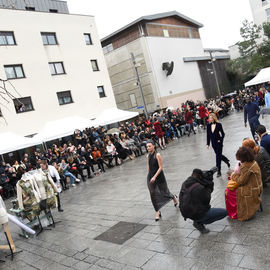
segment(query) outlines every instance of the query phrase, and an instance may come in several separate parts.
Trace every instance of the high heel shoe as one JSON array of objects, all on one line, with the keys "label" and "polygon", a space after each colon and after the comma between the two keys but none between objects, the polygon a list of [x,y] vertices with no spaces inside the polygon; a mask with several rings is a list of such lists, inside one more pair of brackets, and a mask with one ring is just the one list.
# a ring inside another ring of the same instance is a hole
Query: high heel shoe
[{"label": "high heel shoe", "polygon": [[[176,208],[179,202],[175,203],[174,204],[174,205]],[[175,195],[173,196],[177,199],[178,198],[177,195]]]},{"label": "high heel shoe", "polygon": [[159,221],[160,217],[161,219],[161,212],[159,210],[159,218],[155,218],[155,220],[156,222]]}]

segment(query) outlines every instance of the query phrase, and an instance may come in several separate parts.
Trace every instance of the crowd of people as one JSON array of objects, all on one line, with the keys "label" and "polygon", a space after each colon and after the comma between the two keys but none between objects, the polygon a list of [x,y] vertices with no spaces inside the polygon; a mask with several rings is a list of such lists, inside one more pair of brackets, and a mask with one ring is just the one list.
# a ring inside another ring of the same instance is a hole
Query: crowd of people
[{"label": "crowd of people", "polygon": [[245,95],[249,94],[254,101],[260,100],[260,96],[257,91],[247,90],[237,91],[230,95],[223,95],[219,98],[206,100],[202,102],[196,102],[188,100],[175,110],[171,108],[150,114],[148,119],[141,115],[132,121],[121,124],[112,134],[103,127],[93,128],[88,128],[82,131],[76,130],[68,142],[64,137],[60,143],[54,144],[45,151],[37,150],[32,154],[24,154],[21,160],[16,160],[12,163],[2,162],[0,168],[0,192],[5,199],[16,194],[16,183],[21,177],[24,172],[40,168],[40,164],[42,160],[47,160],[48,164],[54,166],[59,173],[61,185],[63,190],[69,189],[70,186],[75,187],[79,182],[99,175],[116,166],[120,166],[126,159],[132,160],[137,157],[143,155],[147,152],[146,145],[148,140],[152,140],[156,146],[165,149],[167,144],[174,140],[178,140],[185,136],[189,137],[192,133],[196,134],[196,131],[206,129],[209,113],[214,113],[219,119],[228,115],[231,109],[241,110],[245,101]]}]

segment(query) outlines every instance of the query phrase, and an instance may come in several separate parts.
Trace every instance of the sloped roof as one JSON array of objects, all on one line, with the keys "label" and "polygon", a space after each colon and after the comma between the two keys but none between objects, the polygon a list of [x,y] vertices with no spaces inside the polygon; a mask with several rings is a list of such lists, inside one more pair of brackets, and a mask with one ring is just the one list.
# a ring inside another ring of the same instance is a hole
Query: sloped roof
[{"label": "sloped roof", "polygon": [[121,28],[109,35],[100,40],[103,42],[112,37],[118,34],[132,26],[140,22],[145,21],[150,21],[173,16],[178,17],[181,19],[191,23],[192,24],[200,28],[201,27],[203,27],[203,24],[200,23],[180,13],[176,11],[169,11],[171,12],[158,13],[158,14],[143,16],[132,22]]}]

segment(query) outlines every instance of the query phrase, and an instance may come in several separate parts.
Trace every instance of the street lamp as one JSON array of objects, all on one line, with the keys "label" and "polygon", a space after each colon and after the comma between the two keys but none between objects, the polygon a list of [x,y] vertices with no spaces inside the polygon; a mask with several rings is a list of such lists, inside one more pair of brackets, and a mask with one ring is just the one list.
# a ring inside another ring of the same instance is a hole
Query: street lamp
[{"label": "street lamp", "polygon": [[144,111],[146,119],[148,119],[148,115],[145,99],[144,97],[142,88],[139,75],[138,71],[138,67],[141,65],[138,63],[136,63],[136,60],[133,53],[131,53],[131,57],[134,68],[136,74],[137,84],[140,91],[140,93],[142,100],[144,108]]},{"label": "street lamp", "polygon": [[216,62],[216,60],[214,57],[213,59],[212,52],[213,51],[209,51],[211,60],[212,67],[215,78],[216,84],[217,86],[219,98],[221,95],[221,93],[218,80],[216,71],[214,63],[215,60]]}]

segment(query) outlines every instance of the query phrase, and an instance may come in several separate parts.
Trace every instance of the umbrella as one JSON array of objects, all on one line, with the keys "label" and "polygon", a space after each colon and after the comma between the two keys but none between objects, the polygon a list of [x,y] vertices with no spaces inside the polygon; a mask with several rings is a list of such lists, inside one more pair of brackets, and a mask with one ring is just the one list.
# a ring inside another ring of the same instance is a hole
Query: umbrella
[{"label": "umbrella", "polygon": [[119,135],[120,131],[118,128],[113,128],[109,130],[108,129],[107,134],[111,134],[118,133]]}]

